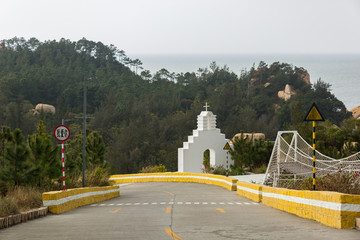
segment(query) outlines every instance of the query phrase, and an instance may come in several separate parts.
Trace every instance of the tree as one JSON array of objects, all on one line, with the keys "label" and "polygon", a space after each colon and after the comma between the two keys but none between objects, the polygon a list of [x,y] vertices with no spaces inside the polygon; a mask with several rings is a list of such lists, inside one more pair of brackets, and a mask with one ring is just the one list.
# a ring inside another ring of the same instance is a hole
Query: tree
[{"label": "tree", "polygon": [[15,185],[19,185],[23,184],[27,182],[27,175],[29,164],[28,162],[31,156],[30,150],[28,146],[25,142],[21,130],[17,128],[11,134],[10,140],[6,144],[4,157],[5,159],[5,166],[4,170],[6,170],[1,174],[7,174],[1,176],[2,179],[7,178],[7,182]]},{"label": "tree", "polygon": [[57,146],[54,147],[51,138],[52,138],[46,131],[46,127],[42,121],[40,121],[37,127],[38,133],[32,135],[28,137],[28,143],[31,151],[30,166],[29,174],[33,179],[33,183],[40,187],[50,183],[52,179],[57,179],[60,177],[61,167],[59,156],[59,147]]},{"label": "tree", "polygon": [[89,167],[98,166],[103,166],[104,164],[105,150],[106,150],[104,142],[102,136],[100,136],[98,132],[94,131],[87,136],[86,143],[87,162]]}]

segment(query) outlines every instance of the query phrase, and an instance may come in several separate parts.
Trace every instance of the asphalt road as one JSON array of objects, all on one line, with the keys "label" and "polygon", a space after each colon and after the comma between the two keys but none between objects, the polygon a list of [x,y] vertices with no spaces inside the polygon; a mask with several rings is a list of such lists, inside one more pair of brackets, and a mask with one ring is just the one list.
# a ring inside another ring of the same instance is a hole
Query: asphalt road
[{"label": "asphalt road", "polygon": [[154,239],[158,240],[165,239],[197,239],[215,240],[224,239],[284,239],[289,240],[304,239],[308,240],[315,239],[323,239],[330,240],[335,239],[360,240],[360,231],[354,230],[342,230],[330,228],[311,220],[301,218],[251,201],[225,189],[216,186],[192,183],[135,183],[121,186],[121,196],[104,202],[83,207],[58,215],[52,215],[17,225],[7,229],[0,230],[0,240],[11,239],[53,239]]}]

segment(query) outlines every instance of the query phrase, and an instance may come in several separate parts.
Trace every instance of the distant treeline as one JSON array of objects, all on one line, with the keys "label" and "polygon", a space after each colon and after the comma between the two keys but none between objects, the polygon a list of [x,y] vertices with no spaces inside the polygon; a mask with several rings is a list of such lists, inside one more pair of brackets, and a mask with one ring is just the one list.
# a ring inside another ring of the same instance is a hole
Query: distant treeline
[{"label": "distant treeline", "polygon": [[[240,132],[263,132],[269,140],[274,140],[278,130],[298,127],[312,102],[316,102],[325,118],[339,126],[343,120],[351,117],[344,105],[330,91],[330,85],[319,79],[315,84],[308,84],[304,79],[307,70],[284,63],[275,62],[269,65],[262,62],[248,70],[244,70],[239,76],[229,70],[228,66],[219,66],[213,61],[208,68],[200,69],[196,72],[174,73],[162,69],[152,75],[149,70],[144,70],[139,59],[132,60],[121,50],[112,45],[108,46],[100,42],[95,42],[84,39],[74,42],[65,39],[41,42],[36,39],[14,38],[0,41],[0,125],[7,126],[11,129],[20,128],[25,136],[34,134],[39,120],[43,120],[49,132],[64,119],[71,129],[73,136],[81,134],[81,119],[83,106],[83,81],[87,78],[87,110],[90,117],[88,121],[89,132],[96,131],[101,135],[106,146],[105,160],[110,164],[116,173],[130,173],[137,172],[144,166],[164,164],[169,171],[177,171],[177,150],[196,127],[196,117],[203,109],[205,102],[209,103],[211,111],[217,115],[217,126],[229,138]],[[44,113],[33,115],[30,110],[39,102],[56,106],[56,114]],[[288,101],[278,98],[278,92],[284,89],[286,84],[290,85],[294,94]],[[77,156],[72,157],[81,159],[81,150]]]}]

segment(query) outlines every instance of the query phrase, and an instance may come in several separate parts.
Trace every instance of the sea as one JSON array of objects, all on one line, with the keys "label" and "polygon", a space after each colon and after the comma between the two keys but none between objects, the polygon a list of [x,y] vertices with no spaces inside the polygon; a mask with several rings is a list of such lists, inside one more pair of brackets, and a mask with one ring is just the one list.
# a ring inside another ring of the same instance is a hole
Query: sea
[{"label": "sea", "polygon": [[248,70],[253,66],[257,67],[261,60],[270,66],[274,62],[287,63],[297,67],[302,67],[308,71],[310,75],[310,79],[311,83],[315,83],[319,79],[327,83],[331,84],[331,91],[337,98],[343,102],[348,110],[360,105],[360,54],[298,54],[276,55],[256,54],[252,55],[248,54],[204,54],[200,55],[184,54],[138,54],[135,56],[131,56],[131,58],[139,58],[143,63],[142,67],[153,74],[163,68],[171,72],[177,73],[196,72],[201,68],[209,68],[211,62],[215,61],[218,66],[222,67],[226,65],[230,70],[239,76],[241,71]]}]

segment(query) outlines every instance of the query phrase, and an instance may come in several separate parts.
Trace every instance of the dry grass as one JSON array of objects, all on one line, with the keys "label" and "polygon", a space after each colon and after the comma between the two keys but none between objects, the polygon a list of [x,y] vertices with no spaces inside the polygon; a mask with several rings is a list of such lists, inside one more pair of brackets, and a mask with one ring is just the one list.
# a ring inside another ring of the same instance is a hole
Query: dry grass
[{"label": "dry grass", "polygon": [[[109,180],[110,174],[107,168],[95,167],[94,168],[90,170],[86,170],[85,175],[85,185],[86,187],[107,186],[111,185],[111,182]],[[78,188],[82,187],[82,175],[78,176],[70,176],[72,177],[67,176],[66,181],[66,189],[74,188]],[[58,183],[57,187],[57,191],[62,189],[62,183]]]},{"label": "dry grass", "polygon": [[[316,191],[333,191],[348,194],[360,194],[360,175],[356,173],[338,172],[334,174],[329,174],[316,178]],[[307,190],[313,190],[313,182],[312,178],[307,178],[305,179],[300,179],[295,181],[291,179],[287,180],[283,180],[279,182],[279,187],[290,188],[288,189]]]},{"label": "dry grass", "polygon": [[10,188],[7,192],[6,196],[0,198],[0,217],[2,217],[21,212],[27,211],[31,209],[38,208],[42,206],[42,192],[38,189],[31,187],[27,187],[17,186],[13,188]]}]

